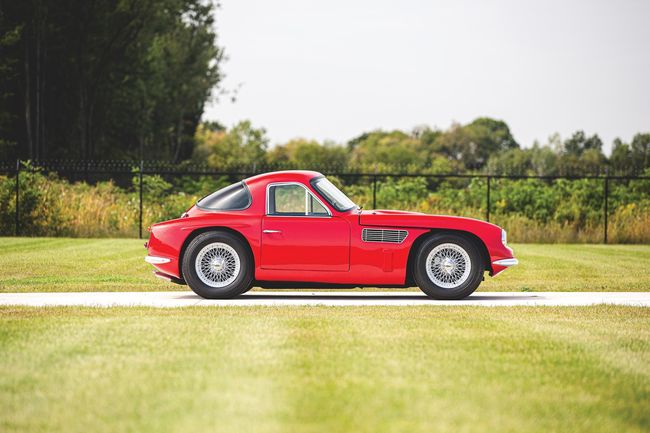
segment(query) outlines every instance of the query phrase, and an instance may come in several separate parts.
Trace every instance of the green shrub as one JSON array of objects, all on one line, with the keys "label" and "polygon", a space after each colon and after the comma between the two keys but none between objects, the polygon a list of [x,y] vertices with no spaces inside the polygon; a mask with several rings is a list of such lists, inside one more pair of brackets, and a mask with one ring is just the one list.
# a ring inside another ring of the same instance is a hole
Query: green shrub
[{"label": "green shrub", "polygon": [[[110,181],[90,185],[83,182],[71,183],[53,174],[45,174],[28,166],[20,175],[20,230],[22,235],[97,237],[111,236],[132,237],[139,235],[139,177],[134,175],[130,188],[119,187]],[[602,179],[556,180],[525,179],[521,180],[493,179],[491,185],[491,220],[507,229],[511,240],[518,242],[600,242],[603,237],[603,193],[604,183]],[[451,178],[442,180],[417,177],[412,178],[379,178],[376,187],[376,203],[378,208],[389,208],[481,218],[486,215],[486,178]],[[177,218],[201,197],[232,182],[228,177],[180,177],[171,183],[160,176],[145,175],[143,179],[143,228],[159,221]],[[609,238],[611,242],[636,243],[650,243],[650,180],[623,181],[610,179],[609,220]],[[15,177],[0,177],[0,235],[12,235],[14,231],[15,199]],[[373,202],[373,185],[371,179],[347,179],[332,177],[332,181],[345,191],[357,204],[371,209]]]}]

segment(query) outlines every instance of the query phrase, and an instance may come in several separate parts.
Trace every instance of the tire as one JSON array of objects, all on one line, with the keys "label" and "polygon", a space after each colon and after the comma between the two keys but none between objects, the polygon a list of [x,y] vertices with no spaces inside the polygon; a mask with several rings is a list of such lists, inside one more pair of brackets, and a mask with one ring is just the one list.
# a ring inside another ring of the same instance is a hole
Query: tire
[{"label": "tire", "polygon": [[199,235],[191,241],[185,252],[182,263],[182,273],[185,280],[192,290],[201,297],[209,299],[223,299],[235,297],[249,290],[253,279],[253,259],[249,249],[240,238],[228,232],[216,231],[211,231]]},{"label": "tire", "polygon": [[456,300],[465,298],[474,292],[478,287],[483,279],[485,267],[484,261],[476,243],[460,235],[448,233],[440,233],[431,236],[420,245],[416,254],[414,265],[414,279],[419,288],[431,298],[443,300]]}]

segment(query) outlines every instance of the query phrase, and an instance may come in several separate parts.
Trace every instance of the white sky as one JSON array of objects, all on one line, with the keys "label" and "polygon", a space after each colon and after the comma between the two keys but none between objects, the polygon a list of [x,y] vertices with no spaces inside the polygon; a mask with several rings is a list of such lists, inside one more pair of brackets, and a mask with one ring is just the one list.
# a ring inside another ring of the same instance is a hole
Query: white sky
[{"label": "white sky", "polygon": [[466,123],[481,115],[506,120],[519,144],[529,147],[536,138],[543,143],[556,130],[565,138],[578,128],[601,136],[608,152],[615,136],[629,142],[634,133],[650,130],[650,0],[546,0],[542,1],[506,0],[421,0],[223,0],[217,21],[218,39],[230,58],[224,65],[226,89],[242,85],[235,104],[223,97],[207,106],[204,119],[218,120],[228,126],[247,118],[256,126],[266,128],[273,144],[299,137],[343,142],[363,132],[379,128],[408,130],[422,124],[446,128],[454,121]]}]

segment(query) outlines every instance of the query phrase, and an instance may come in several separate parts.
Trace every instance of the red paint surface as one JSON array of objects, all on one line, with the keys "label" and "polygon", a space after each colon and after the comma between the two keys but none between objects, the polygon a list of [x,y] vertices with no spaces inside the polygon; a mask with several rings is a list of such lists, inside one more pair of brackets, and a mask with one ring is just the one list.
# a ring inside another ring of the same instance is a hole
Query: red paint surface
[{"label": "red paint surface", "polygon": [[[333,208],[311,186],[309,181],[321,174],[311,171],[289,171],[263,174],[244,180],[252,195],[252,206],[242,211],[204,211],[195,206],[188,210],[186,217],[152,225],[148,248],[148,255],[170,258],[172,262],[155,266],[160,272],[180,278],[180,262],[185,243],[195,232],[219,228],[226,228],[238,233],[249,243],[255,263],[255,279],[262,281],[285,281],[369,285],[405,285],[407,278],[407,260],[413,243],[421,236],[437,230],[451,230],[471,233],[485,245],[491,261],[513,257],[512,250],[501,243],[501,229],[496,225],[475,219],[388,210],[360,211],[356,209],[340,212]],[[331,217],[266,216],[266,186],[275,182],[300,182],[322,200],[331,212]],[[361,236],[363,228],[407,229],[409,236],[400,244],[363,242]],[[507,268],[494,265],[491,274],[495,275]],[[262,233],[267,230],[280,230],[280,233]]]}]

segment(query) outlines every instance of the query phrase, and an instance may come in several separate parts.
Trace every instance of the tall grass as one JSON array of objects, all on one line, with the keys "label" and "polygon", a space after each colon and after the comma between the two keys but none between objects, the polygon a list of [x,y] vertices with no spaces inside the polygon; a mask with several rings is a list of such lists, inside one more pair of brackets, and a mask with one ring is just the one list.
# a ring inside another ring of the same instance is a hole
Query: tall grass
[{"label": "tall grass", "polygon": [[[52,174],[27,171],[20,176],[20,235],[36,236],[105,237],[136,237],[139,232],[139,196],[137,192],[137,177],[129,188],[119,187],[110,181],[90,185],[83,182],[71,183]],[[571,243],[602,242],[604,231],[602,201],[588,183],[560,183],[556,185],[547,185],[537,182],[522,181],[505,183],[494,194],[490,220],[506,229],[510,240],[517,242],[556,242]],[[380,184],[376,191],[377,207],[418,211],[433,214],[448,214],[484,219],[486,214],[484,187],[481,181],[443,182],[432,185],[422,178],[395,181],[388,179]],[[175,187],[156,176],[144,176],[143,228],[159,221],[177,218],[200,197],[228,183],[227,179],[205,179],[190,182],[184,181]],[[609,216],[609,241],[615,243],[650,243],[650,196],[647,185],[638,183],[629,187],[618,185],[612,195]],[[15,202],[14,197],[15,178],[0,177],[0,235],[12,235],[14,231]],[[344,184],[333,178],[354,201],[370,209],[373,201],[373,190],[370,184]]]},{"label": "tall grass", "polygon": [[[102,182],[92,185],[82,182],[70,183],[53,175],[46,176],[39,173],[23,173],[20,180],[20,198],[19,203],[20,234],[30,236],[110,237],[137,237],[139,232],[139,195],[135,191],[118,187],[112,181]],[[146,188],[143,210],[143,228],[156,222],[178,217],[198,199],[198,195],[189,195],[182,192],[170,192],[161,197],[150,188]],[[0,235],[10,235],[14,233],[14,221],[15,209],[14,186],[15,178],[0,177]]]}]

